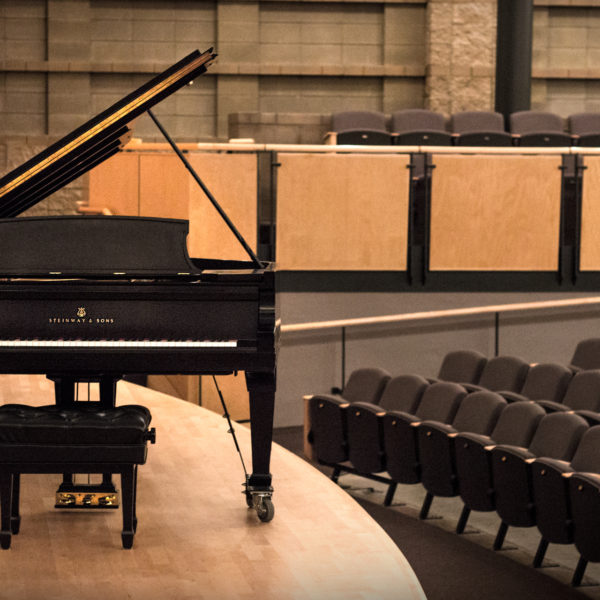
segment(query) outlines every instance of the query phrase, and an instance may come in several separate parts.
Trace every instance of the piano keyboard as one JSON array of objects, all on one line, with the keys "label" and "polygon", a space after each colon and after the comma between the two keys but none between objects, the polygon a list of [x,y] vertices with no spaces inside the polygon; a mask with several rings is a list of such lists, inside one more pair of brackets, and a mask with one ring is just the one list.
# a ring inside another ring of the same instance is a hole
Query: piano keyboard
[{"label": "piano keyboard", "polygon": [[190,340],[182,341],[160,340],[38,340],[27,340],[17,339],[15,340],[0,340],[0,348],[34,347],[41,348],[86,348],[90,347],[101,348],[213,348],[226,348],[237,347],[237,340],[216,341],[210,340]]}]

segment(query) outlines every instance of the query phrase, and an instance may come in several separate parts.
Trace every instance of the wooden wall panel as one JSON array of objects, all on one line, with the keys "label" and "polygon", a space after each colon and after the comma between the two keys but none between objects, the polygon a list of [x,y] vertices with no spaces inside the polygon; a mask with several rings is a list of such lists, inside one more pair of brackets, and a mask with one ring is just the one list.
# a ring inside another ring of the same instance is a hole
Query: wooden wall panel
[{"label": "wooden wall panel", "polygon": [[600,237],[600,200],[599,196],[600,184],[600,156],[586,156],[583,161],[586,167],[583,178],[581,224],[580,259],[580,267],[581,271],[600,270],[600,245],[598,241]]},{"label": "wooden wall panel", "polygon": [[[187,156],[190,163],[209,190],[243,236],[252,249],[256,251],[257,241],[257,154],[232,154],[194,153]],[[189,174],[186,182],[188,186],[190,232],[188,247],[191,257],[216,258],[248,260],[248,256],[204,193]]]},{"label": "wooden wall panel", "polygon": [[558,269],[561,186],[561,156],[481,156],[435,155],[432,160],[435,165],[432,177],[430,261],[430,270],[489,271],[553,271]]},{"label": "wooden wall panel", "polygon": [[282,154],[279,158],[281,164],[277,177],[277,265],[280,270],[405,270],[407,257],[409,180],[408,155],[320,154]]},{"label": "wooden wall panel", "polygon": [[139,153],[120,152],[91,170],[89,176],[89,207],[101,211],[107,207],[113,214],[137,216],[139,212],[139,161],[140,157]]}]

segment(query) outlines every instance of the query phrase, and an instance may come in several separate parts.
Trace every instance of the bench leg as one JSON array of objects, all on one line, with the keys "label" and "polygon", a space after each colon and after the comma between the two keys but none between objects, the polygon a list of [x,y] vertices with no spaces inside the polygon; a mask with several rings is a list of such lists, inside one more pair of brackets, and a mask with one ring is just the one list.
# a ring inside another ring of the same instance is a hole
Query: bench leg
[{"label": "bench leg", "polygon": [[0,546],[3,550],[10,548],[12,531],[11,526],[12,493],[13,491],[13,474],[7,471],[0,472]]},{"label": "bench leg", "polygon": [[123,520],[122,543],[124,548],[129,549],[133,546],[133,542],[135,533],[135,493],[136,465],[127,465],[121,473],[122,508]]},{"label": "bench leg", "polygon": [[21,519],[19,511],[20,495],[20,473],[14,473],[12,476],[12,491],[11,514],[11,530],[14,535],[18,534],[20,529],[20,523]]}]

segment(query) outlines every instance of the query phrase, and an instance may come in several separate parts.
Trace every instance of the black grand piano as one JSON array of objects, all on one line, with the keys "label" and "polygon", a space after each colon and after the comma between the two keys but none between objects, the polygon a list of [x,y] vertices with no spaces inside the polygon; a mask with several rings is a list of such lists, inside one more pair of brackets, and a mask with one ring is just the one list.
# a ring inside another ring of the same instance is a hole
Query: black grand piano
[{"label": "black grand piano", "polygon": [[203,53],[195,51],[76,130],[0,179],[0,373],[45,374],[54,382],[57,405],[68,407],[77,402],[76,391],[78,382],[99,382],[101,404],[114,406],[117,381],[128,374],[227,374],[244,370],[249,393],[252,446],[252,474],[247,474],[244,489],[248,506],[255,508],[260,519],[268,522],[273,516],[270,462],[275,386],[276,338],[274,279],[273,265],[260,262],[207,189],[207,197],[220,212],[249,254],[249,261],[189,258],[186,245],[188,221],[122,216],[94,216],[18,217],[22,212],[120,150],[129,137],[131,121],[147,111],[188,168],[192,169],[151,111],[151,107],[204,72],[216,56],[211,49]]}]

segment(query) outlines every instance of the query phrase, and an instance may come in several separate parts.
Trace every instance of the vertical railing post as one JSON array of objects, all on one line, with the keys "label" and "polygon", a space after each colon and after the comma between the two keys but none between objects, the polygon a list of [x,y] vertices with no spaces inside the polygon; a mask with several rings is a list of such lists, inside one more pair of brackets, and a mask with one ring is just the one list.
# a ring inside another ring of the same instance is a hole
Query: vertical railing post
[{"label": "vertical railing post", "polygon": [[341,385],[340,389],[344,389],[345,384],[346,356],[346,327],[342,327],[341,330]]},{"label": "vertical railing post", "polygon": [[494,349],[494,356],[498,356],[499,354],[499,312],[495,312],[495,328]]}]

